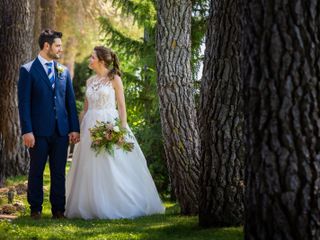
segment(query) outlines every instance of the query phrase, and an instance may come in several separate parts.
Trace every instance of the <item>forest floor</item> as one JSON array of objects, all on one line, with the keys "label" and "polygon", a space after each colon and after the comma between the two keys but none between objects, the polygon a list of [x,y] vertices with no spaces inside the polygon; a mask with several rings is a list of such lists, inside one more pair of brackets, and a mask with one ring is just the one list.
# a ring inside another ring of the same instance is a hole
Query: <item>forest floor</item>
[{"label": "forest floor", "polygon": [[[26,197],[26,175],[8,179],[5,188],[0,188],[0,240],[5,239],[30,239],[34,240],[39,239],[101,239],[120,240],[124,239],[173,240],[205,240],[239,240],[243,239],[243,227],[219,228],[212,228],[206,229],[198,227],[198,218],[195,216],[185,216],[179,215],[179,208],[177,204],[165,201],[166,211],[165,215],[157,215],[142,217],[132,220],[125,219],[119,220],[95,220],[69,219],[57,220],[51,219],[49,196],[49,181],[50,177],[48,168],[47,166],[44,176],[44,188],[45,198],[43,208],[43,214],[41,220],[32,220],[29,216],[29,212]],[[7,204],[8,200],[8,191],[13,191],[15,194],[12,204]]]}]

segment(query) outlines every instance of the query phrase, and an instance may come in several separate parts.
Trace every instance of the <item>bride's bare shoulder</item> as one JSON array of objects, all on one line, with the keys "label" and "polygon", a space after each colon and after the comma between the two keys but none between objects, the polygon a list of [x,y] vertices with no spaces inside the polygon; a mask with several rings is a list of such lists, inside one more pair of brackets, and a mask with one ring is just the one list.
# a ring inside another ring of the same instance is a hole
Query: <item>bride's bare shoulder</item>
[{"label": "bride's bare shoulder", "polygon": [[113,77],[113,82],[118,83],[122,82],[121,77],[119,75],[115,74]]},{"label": "bride's bare shoulder", "polygon": [[116,74],[115,74],[113,78],[112,83],[113,87],[116,88],[122,87],[122,81],[120,76]]}]

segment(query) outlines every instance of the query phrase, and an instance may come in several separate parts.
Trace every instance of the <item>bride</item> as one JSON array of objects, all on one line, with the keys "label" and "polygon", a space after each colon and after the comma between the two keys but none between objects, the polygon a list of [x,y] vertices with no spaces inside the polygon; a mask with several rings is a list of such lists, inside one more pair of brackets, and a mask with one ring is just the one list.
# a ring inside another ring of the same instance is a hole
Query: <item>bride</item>
[{"label": "bride", "polygon": [[[124,152],[120,149],[115,149],[113,156],[105,152],[97,154],[90,148],[91,140],[89,129],[95,125],[97,120],[114,122],[116,118],[120,119],[121,127],[126,127],[132,136],[134,136],[127,124],[126,110],[123,86],[120,76],[118,57],[111,50],[102,46],[96,46],[91,56],[89,67],[95,71],[96,75],[87,80],[86,96],[83,119],[81,123],[81,141],[75,147],[71,167],[67,175],[66,192],[66,217],[73,218],[94,219],[92,218],[105,219],[132,218],[140,216],[160,213],[164,213],[164,208],[160,199],[154,183],[147,166],[145,158],[135,138],[130,138],[134,143],[134,149],[130,152]],[[113,70],[109,70],[111,65]]]}]

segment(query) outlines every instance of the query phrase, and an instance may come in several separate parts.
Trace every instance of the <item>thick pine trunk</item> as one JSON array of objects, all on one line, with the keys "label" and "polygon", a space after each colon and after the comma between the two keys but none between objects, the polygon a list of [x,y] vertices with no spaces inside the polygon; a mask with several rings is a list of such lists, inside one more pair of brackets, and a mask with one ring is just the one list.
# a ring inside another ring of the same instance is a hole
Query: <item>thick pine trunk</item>
[{"label": "thick pine trunk", "polygon": [[41,0],[41,29],[49,28],[51,29],[55,29],[56,25],[56,7],[57,5],[56,0]]},{"label": "thick pine trunk", "polygon": [[182,214],[196,214],[198,211],[198,192],[199,188],[198,184],[199,168],[199,138],[198,134],[191,68],[190,64],[191,50],[190,32],[191,28],[191,0],[186,1],[166,0],[157,0],[158,16],[156,43],[156,47],[158,82],[158,92],[160,100],[160,110],[163,138],[164,136],[164,145],[170,177],[177,199],[180,205]]},{"label": "thick pine trunk", "polygon": [[211,0],[210,15],[209,14],[203,75],[200,100],[200,119],[199,124],[201,140],[200,183],[199,216],[199,224],[202,226],[219,226],[238,225],[243,222],[244,204],[244,186],[243,182],[244,174],[244,161],[243,128],[244,123],[242,97],[242,84],[240,80],[240,25],[239,0]]},{"label": "thick pine trunk", "polygon": [[0,43],[0,72],[1,70],[0,79],[1,86],[0,95],[0,111],[1,115],[0,120],[0,185],[2,185],[7,177],[26,173],[28,166],[28,155],[26,150],[22,143],[19,121],[17,103],[17,83],[19,72],[19,68],[22,63],[31,59],[33,30],[32,6],[33,4],[32,0],[18,0],[14,1],[4,0],[0,0]]},{"label": "thick pine trunk", "polygon": [[246,167],[246,213],[245,236],[246,240],[313,240],[320,239],[320,110],[320,34],[319,30],[320,16],[320,5],[318,0],[264,1],[250,0],[245,2],[245,10],[242,17],[244,29],[243,78],[245,82],[246,129],[248,152]]}]

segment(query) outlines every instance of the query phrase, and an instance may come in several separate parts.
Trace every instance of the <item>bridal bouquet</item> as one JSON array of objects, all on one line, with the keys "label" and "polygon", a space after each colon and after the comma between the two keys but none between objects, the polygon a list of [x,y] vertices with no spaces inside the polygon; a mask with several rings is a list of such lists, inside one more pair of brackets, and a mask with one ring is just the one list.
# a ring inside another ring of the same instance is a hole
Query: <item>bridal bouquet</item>
[{"label": "bridal bouquet", "polygon": [[115,124],[109,122],[97,121],[95,126],[89,129],[91,134],[92,142],[91,147],[98,155],[102,150],[106,150],[109,154],[114,155],[114,148],[117,147],[127,152],[133,151],[134,144],[125,140],[126,135],[130,136],[128,131],[126,128],[122,128],[118,119],[117,118]]}]

